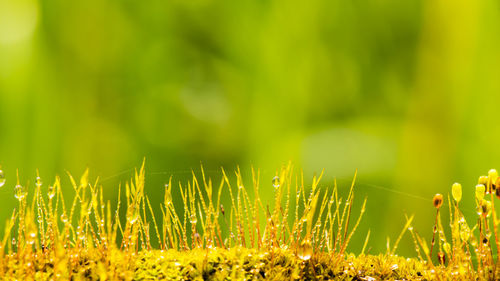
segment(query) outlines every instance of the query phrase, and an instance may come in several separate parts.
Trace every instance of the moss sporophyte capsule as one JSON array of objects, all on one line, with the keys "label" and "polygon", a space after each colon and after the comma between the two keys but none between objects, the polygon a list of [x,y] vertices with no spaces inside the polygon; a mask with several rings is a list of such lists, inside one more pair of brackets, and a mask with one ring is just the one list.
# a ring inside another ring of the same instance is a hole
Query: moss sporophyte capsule
[{"label": "moss sporophyte capsule", "polygon": [[480,211],[481,211],[481,215],[485,216],[483,217],[489,216],[491,209],[491,202],[483,199],[481,202]]},{"label": "moss sporophyte capsule", "polygon": [[488,173],[488,178],[490,179],[492,183],[496,183],[494,182],[496,181],[498,177],[498,173],[496,169],[491,169]]},{"label": "moss sporophyte capsule", "polygon": [[478,180],[478,184],[481,184],[486,185],[488,181],[488,177],[486,176],[480,176]]},{"label": "moss sporophyte capsule", "polygon": [[485,194],[486,188],[484,184],[478,184],[477,186],[476,184],[475,193],[476,199],[479,203],[484,198]]},{"label": "moss sporophyte capsule", "polygon": [[433,199],[433,203],[434,207],[439,209],[441,206],[443,202],[443,196],[440,194],[436,194]]},{"label": "moss sporophyte capsule", "polygon": [[438,260],[441,265],[444,265],[446,261],[445,253],[443,252],[438,252],[437,257],[438,255]]},{"label": "moss sporophyte capsule", "polygon": [[460,183],[454,183],[452,186],[452,194],[453,198],[457,203],[461,201],[462,195],[462,187]]},{"label": "moss sporophyte capsule", "polygon": [[498,178],[497,179],[495,183],[495,193],[497,198],[500,199],[500,177]]}]

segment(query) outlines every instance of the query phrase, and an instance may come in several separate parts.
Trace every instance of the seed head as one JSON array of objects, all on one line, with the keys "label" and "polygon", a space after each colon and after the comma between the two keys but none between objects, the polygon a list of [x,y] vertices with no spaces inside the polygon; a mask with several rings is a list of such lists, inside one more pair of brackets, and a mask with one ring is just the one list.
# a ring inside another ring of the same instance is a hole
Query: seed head
[{"label": "seed head", "polygon": [[433,204],[435,208],[439,209],[441,206],[443,202],[443,196],[439,193],[435,195],[433,199]]}]

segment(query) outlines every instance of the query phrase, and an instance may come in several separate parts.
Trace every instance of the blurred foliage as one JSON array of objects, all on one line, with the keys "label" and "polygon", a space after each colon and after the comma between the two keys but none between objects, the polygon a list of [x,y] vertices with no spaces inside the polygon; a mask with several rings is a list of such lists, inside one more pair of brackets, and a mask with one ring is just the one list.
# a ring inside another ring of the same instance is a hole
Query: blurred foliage
[{"label": "blurred foliage", "polygon": [[[118,184],[128,178],[143,156],[147,158],[149,193],[159,191],[170,175],[181,181],[202,161],[210,176],[220,179],[219,166],[233,169],[237,164],[247,171],[251,165],[262,169],[262,183],[270,188],[274,171],[290,159],[309,176],[325,168],[328,176],[325,181],[333,184],[334,176],[345,189],[358,168],[358,196],[369,195],[366,222],[357,233],[372,229],[373,252],[382,249],[387,235],[393,236],[404,223],[403,212],[424,214],[414,224],[430,237],[432,223],[424,218],[432,213],[431,197],[436,192],[445,193],[454,181],[464,182],[464,193],[472,193],[476,175],[498,165],[498,106],[500,102],[500,4],[496,1],[409,1],[386,0],[350,1],[223,1],[202,0],[186,1],[72,1],[0,0],[0,163],[7,176],[7,185],[0,191],[6,206],[14,206],[13,190],[15,169],[19,167],[23,183],[34,178],[36,167],[47,181],[67,169],[76,175],[89,166],[94,176],[101,176],[110,199],[114,198]],[[406,247],[402,253],[414,253],[410,241]],[[473,209],[473,202],[464,202],[464,207]],[[8,217],[2,207],[1,218]]]}]

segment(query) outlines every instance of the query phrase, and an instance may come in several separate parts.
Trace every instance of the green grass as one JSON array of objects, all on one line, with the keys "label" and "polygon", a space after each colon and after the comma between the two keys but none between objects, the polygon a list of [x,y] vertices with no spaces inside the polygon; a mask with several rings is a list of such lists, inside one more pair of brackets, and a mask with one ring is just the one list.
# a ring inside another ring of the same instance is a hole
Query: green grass
[{"label": "green grass", "polygon": [[[177,187],[181,194],[182,204],[175,207],[172,197],[172,181],[165,185],[165,194],[161,206],[152,206],[145,192],[145,163],[119,193],[116,207],[104,201],[102,187],[98,180],[90,183],[87,170],[78,182],[68,173],[75,195],[69,202],[63,194],[59,177],[50,185],[44,186],[38,176],[31,192],[18,181],[13,194],[20,202],[7,223],[5,234],[0,245],[0,275],[3,279],[48,280],[150,280],[160,279],[177,280],[373,280],[389,279],[454,280],[494,280],[499,276],[496,258],[499,244],[494,200],[500,193],[500,180],[495,170],[480,178],[475,193],[478,214],[477,221],[468,224],[459,208],[463,189],[458,183],[452,186],[452,199],[448,196],[451,230],[444,230],[440,214],[445,198],[437,193],[432,203],[436,209],[435,224],[432,239],[428,244],[412,226],[413,217],[409,217],[395,243],[380,255],[368,255],[364,253],[369,241],[369,232],[361,253],[349,254],[348,245],[365,212],[366,199],[353,208],[355,177],[347,194],[339,194],[336,184],[330,188],[318,188],[322,175],[312,178],[312,184],[306,187],[302,174],[294,174],[292,165],[284,166],[269,183],[261,184],[259,171],[252,170],[251,186],[246,186],[239,170],[229,177],[223,169],[218,183],[206,177],[202,169],[199,175],[193,174],[192,180]],[[397,247],[406,232],[414,242],[416,250],[416,258],[397,257]],[[265,200],[260,197],[260,187],[272,185],[273,200]],[[223,194],[229,198],[230,204],[223,206]],[[122,209],[127,218],[120,220]]]}]

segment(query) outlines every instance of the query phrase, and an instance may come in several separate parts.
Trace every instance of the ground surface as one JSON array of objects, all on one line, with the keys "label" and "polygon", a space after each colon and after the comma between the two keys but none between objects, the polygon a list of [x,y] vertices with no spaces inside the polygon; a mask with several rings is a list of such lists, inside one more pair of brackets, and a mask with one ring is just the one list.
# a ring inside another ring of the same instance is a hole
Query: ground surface
[{"label": "ground surface", "polygon": [[[458,279],[467,280],[469,273],[465,272],[453,274],[443,267],[430,267],[414,259],[407,259],[396,256],[378,255],[380,256],[362,255],[357,257],[349,255],[342,259],[325,253],[315,254],[311,259],[303,260],[289,250],[277,249],[269,252],[243,248],[234,248],[230,250],[214,249],[182,251],[169,250],[165,251],[156,250],[150,251],[144,251],[131,255],[119,250],[110,251],[111,255],[106,257],[101,256],[96,252],[83,252],[58,257],[46,256],[42,253],[37,253],[38,261],[27,267],[21,268],[16,267],[18,261],[16,256],[8,256],[9,262],[7,267],[3,268],[3,279],[8,280],[149,280],[445,280]],[[455,278],[448,278],[442,276],[455,276]]]}]

